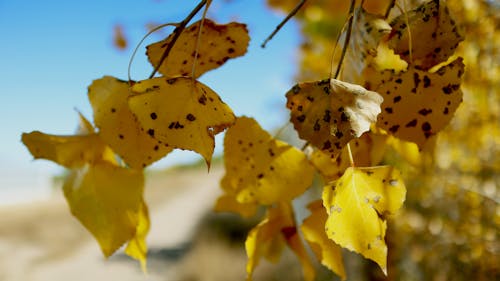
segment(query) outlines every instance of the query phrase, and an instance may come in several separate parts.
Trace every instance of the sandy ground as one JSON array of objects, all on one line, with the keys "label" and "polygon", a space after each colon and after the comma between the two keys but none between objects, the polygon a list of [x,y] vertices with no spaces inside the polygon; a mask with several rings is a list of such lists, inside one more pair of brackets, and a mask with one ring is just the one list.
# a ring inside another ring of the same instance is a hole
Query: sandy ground
[{"label": "sandy ground", "polygon": [[[148,264],[149,275],[143,275],[138,264],[121,253],[117,253],[108,260],[104,259],[96,243],[88,232],[71,215],[61,192],[57,192],[49,201],[0,208],[0,281],[76,280],[202,280],[192,276],[188,278],[185,271],[189,271],[191,261],[185,262],[184,256],[189,256],[188,245],[192,245],[192,237],[197,237],[194,232],[201,218],[210,211],[219,193],[218,183],[223,170],[215,166],[209,174],[203,169],[169,171],[164,173],[156,173],[146,181],[146,200],[150,207],[152,226],[148,239],[150,250]],[[237,260],[244,261],[244,253],[240,249],[236,252]],[[244,263],[239,262],[239,274],[243,278]],[[227,257],[235,262],[234,257]]]}]

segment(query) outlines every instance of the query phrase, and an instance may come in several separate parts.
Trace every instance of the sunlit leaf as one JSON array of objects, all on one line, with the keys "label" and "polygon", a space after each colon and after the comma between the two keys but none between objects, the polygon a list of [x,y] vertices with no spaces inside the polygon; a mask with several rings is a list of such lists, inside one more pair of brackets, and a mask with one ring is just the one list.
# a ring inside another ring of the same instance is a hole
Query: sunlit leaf
[{"label": "sunlit leaf", "polygon": [[265,218],[261,223],[252,229],[248,235],[245,245],[248,257],[248,260],[246,268],[247,272],[247,280],[250,281],[254,270],[257,266],[261,257],[264,257],[272,261],[276,261],[279,257],[281,253],[283,243],[284,241],[297,256],[302,266],[305,281],[310,281],[314,280],[315,274],[315,270],[297,232],[297,228],[295,224],[292,207],[290,203],[281,203],[274,207],[269,208]]},{"label": "sunlit leaf", "polygon": [[[178,38],[171,50],[167,58],[162,64],[159,69],[160,73],[167,77],[178,76],[191,76],[197,44],[199,41],[194,77],[196,78],[208,71],[216,68],[222,65],[229,59],[241,56],[246,53],[250,38],[245,24],[232,22],[227,24],[220,25],[208,19],[204,19],[202,27],[201,34],[199,32],[201,20],[187,27]],[[166,39],[161,41],[147,46],[147,55],[152,65],[155,66],[160,62],[161,57],[172,40],[173,34]],[[198,41],[199,34],[201,37]]]},{"label": "sunlit leaf", "polygon": [[139,261],[143,272],[147,274],[147,266],[146,262],[147,256],[147,250],[146,237],[148,233],[150,228],[150,224],[149,213],[148,208],[145,202],[142,202],[139,212],[139,219],[135,235],[129,242],[125,249],[125,253],[129,256]]},{"label": "sunlit leaf", "polygon": [[29,133],[24,133],[22,136],[22,141],[29,150],[35,159],[46,159],[57,163],[68,168],[77,168],[81,167],[87,163],[94,163],[102,160],[106,150],[106,146],[97,134],[83,135],[67,135],[69,136],[51,135],[36,131]]},{"label": "sunlit leaf", "polygon": [[460,88],[461,78],[464,72],[464,65],[460,57],[451,63],[438,69],[435,73],[431,73],[412,68],[407,71],[396,74],[391,70],[387,70],[380,73],[374,73],[368,76],[367,87],[382,94],[384,98],[382,105],[382,112],[378,118],[377,125],[400,139],[415,142],[421,149],[426,141],[445,127],[450,121],[455,111],[462,101],[462,92]]},{"label": "sunlit leaf", "polygon": [[312,184],[314,169],[303,152],[281,141],[275,139],[262,129],[254,119],[240,116],[233,127],[226,132],[224,144],[224,154],[226,174],[221,182],[223,189],[235,191],[237,201],[241,203],[248,203],[271,204],[278,202],[288,201],[301,194]]},{"label": "sunlit leaf", "polygon": [[311,213],[310,216],[305,219],[301,227],[304,237],[308,242],[317,258],[321,263],[341,277],[342,281],[346,279],[346,274],[342,256],[341,247],[328,238],[324,228],[328,217],[321,200],[312,202],[307,206]]},{"label": "sunlit leaf", "polygon": [[296,85],[286,94],[287,100],[287,106],[291,111],[291,120],[300,137],[325,152],[335,157],[348,142],[352,139],[360,136],[365,132],[369,130],[370,124],[376,121],[376,117],[380,112],[380,105],[383,100],[381,96],[375,92],[369,91],[358,85],[348,83],[333,79],[320,81],[301,83]]},{"label": "sunlit leaf", "polygon": [[377,47],[381,38],[391,31],[391,26],[380,16],[368,13],[361,8],[357,8],[354,13],[353,26],[349,47],[347,51],[343,68],[343,72],[342,79],[348,82],[362,84],[363,80],[362,74],[364,69],[377,55]]},{"label": "sunlit leaf", "polygon": [[329,238],[343,247],[356,252],[376,262],[385,273],[387,269],[387,247],[384,240],[387,226],[385,219],[386,215],[395,213],[402,205],[405,199],[406,190],[400,172],[389,166],[380,166],[368,168],[348,168],[340,179],[326,186],[323,193],[323,202],[328,214],[325,230]]},{"label": "sunlit leaf", "polygon": [[142,130],[159,141],[160,145],[170,148],[177,148],[195,151],[203,156],[208,164],[210,163],[215,145],[214,140],[214,135],[221,132],[234,123],[235,117],[232,111],[220,98],[216,93],[207,86],[193,79],[184,77],[170,78],[161,77],[137,82],[132,88],[133,92],[138,94],[130,96],[129,101],[130,109],[139,121]]},{"label": "sunlit leaf", "polygon": [[63,188],[66,199],[72,213],[92,234],[98,242],[104,255],[108,257],[124,244],[135,236],[140,219],[143,191],[144,178],[141,171],[120,167],[107,163],[101,163],[92,165],[86,165],[79,169],[73,170],[65,182]]},{"label": "sunlit leaf", "polygon": [[[366,132],[359,138],[351,140],[349,143],[355,166],[371,166],[378,165],[382,159],[384,154],[387,136],[370,132]],[[333,158],[329,154],[325,153],[320,150],[316,150],[311,154],[310,159],[311,163],[316,167],[327,183],[328,182],[337,179],[341,176],[347,168],[351,166],[348,148],[344,147],[339,155]]]},{"label": "sunlit leaf", "polygon": [[94,121],[99,130],[99,134],[102,138],[130,167],[138,169],[143,168],[156,161],[162,158],[173,149],[170,147],[166,147],[145,132],[141,130],[140,126],[136,119],[128,107],[128,98],[133,95],[130,90],[128,82],[122,81],[110,76],[104,76],[103,78],[94,80],[88,89],[88,97],[94,112]]},{"label": "sunlit leaf", "polygon": [[[389,37],[389,46],[406,61],[411,63],[421,69],[426,70],[439,63],[446,61],[454,52],[460,42],[464,40],[464,36],[455,21],[451,16],[445,1],[433,0],[423,4],[415,9],[399,16],[390,23],[393,29]],[[410,55],[410,46],[411,48],[411,58]],[[409,35],[411,33],[411,41]]]},{"label": "sunlit leaf", "polygon": [[220,196],[217,200],[214,209],[217,212],[231,212],[236,213],[246,218],[253,216],[256,213],[258,206],[256,203],[241,203],[236,200],[236,193],[228,191],[228,193]]}]

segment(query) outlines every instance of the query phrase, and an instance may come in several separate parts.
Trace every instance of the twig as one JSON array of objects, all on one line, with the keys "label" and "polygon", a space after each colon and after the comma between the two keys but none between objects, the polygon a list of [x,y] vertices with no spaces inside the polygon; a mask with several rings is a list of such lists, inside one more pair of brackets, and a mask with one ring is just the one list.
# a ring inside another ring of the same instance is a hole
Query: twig
[{"label": "twig", "polygon": [[395,5],[396,4],[396,0],[392,0],[389,5],[384,16],[385,19],[387,19],[392,9]]},{"label": "twig", "polygon": [[207,0],[201,0],[200,2],[183,21],[174,29],[173,34],[174,34],[172,39],[165,50],[159,62],[155,67],[153,71],[149,77],[149,79],[153,78],[156,73],[160,67],[167,57],[178,38],[181,34],[184,29],[189,22],[201,9],[207,2]]},{"label": "twig", "polygon": [[353,22],[354,17],[353,14],[356,0],[351,0],[351,3],[349,11],[350,18],[349,19],[346,36],[340,59],[337,68],[334,78],[336,80],[340,72],[341,68],[348,46],[350,40]]},{"label": "twig", "polygon": [[206,5],[201,19],[196,42],[194,57],[193,58],[192,73],[191,75],[192,79],[195,79],[195,72],[196,64],[198,56],[199,50],[199,46],[201,39],[202,31],[207,12],[212,0],[209,0]]},{"label": "twig", "polygon": [[266,44],[272,39],[286,23],[289,19],[293,17],[301,8],[305,3],[308,0],[301,0],[301,1],[287,16],[275,29],[265,40],[261,45],[261,48],[265,48]]}]

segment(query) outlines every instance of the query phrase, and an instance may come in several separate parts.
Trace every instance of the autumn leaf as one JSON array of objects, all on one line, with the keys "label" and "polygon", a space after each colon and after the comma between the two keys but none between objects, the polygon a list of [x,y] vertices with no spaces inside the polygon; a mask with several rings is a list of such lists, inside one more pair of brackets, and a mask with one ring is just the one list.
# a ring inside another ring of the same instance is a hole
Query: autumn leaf
[{"label": "autumn leaf", "polygon": [[226,132],[224,143],[224,156],[226,173],[221,183],[223,189],[233,193],[239,203],[247,203],[270,204],[288,201],[303,193],[312,183],[314,170],[303,152],[281,141],[275,139],[262,129],[254,119],[245,117],[238,117],[235,125]]},{"label": "autumn leaf", "polygon": [[423,4],[415,9],[405,13],[394,19],[390,24],[394,28],[389,37],[389,46],[406,61],[420,69],[427,70],[439,63],[444,62],[452,55],[460,42],[465,39],[459,27],[451,16],[445,1],[433,0]]},{"label": "autumn leaf", "polygon": [[218,198],[214,207],[214,211],[219,212],[231,212],[236,213],[246,218],[253,216],[256,213],[258,206],[256,203],[241,203],[237,201],[236,196],[236,192],[231,190],[227,190],[225,194],[223,194]]},{"label": "autumn leaf", "polygon": [[150,224],[149,213],[148,208],[145,202],[142,202],[139,211],[138,222],[135,235],[129,242],[125,249],[125,253],[129,256],[137,260],[140,262],[143,273],[147,273],[147,266],[146,262],[147,256],[147,250],[146,237],[148,233],[150,228]]},{"label": "autumn leaf", "polygon": [[407,71],[396,74],[390,69],[379,73],[375,72],[367,76],[367,87],[382,94],[384,98],[382,105],[382,112],[378,118],[377,125],[397,137],[404,140],[414,142],[422,149],[428,139],[443,129],[450,121],[455,111],[462,101],[462,92],[460,88],[461,78],[464,72],[464,65],[460,57],[449,64],[440,68],[435,72],[431,73],[410,67]]},{"label": "autumn leaf", "polygon": [[348,142],[352,139],[360,136],[365,132],[369,130],[370,124],[376,121],[376,117],[380,112],[380,105],[384,99],[376,92],[369,91],[358,85],[348,83],[333,79],[320,81],[301,83],[296,85],[286,94],[287,100],[287,106],[291,111],[291,120],[300,137],[325,152],[335,157]]},{"label": "autumn leaf", "polygon": [[248,260],[246,268],[247,274],[247,281],[252,280],[252,275],[254,270],[257,266],[261,258],[264,257],[272,261],[277,261],[281,254],[284,242],[286,243],[297,256],[302,266],[305,281],[310,281],[314,280],[315,274],[315,270],[297,232],[297,228],[294,221],[292,205],[288,202],[279,204],[275,207],[270,207],[263,221],[251,230],[247,237],[245,244],[246,252],[247,250]]},{"label": "autumn leaf", "polygon": [[[208,19],[203,19],[187,27],[178,38],[171,50],[168,56],[159,68],[159,72],[167,77],[180,76],[191,76],[195,55],[197,54],[194,77],[197,78],[207,71],[217,68],[222,65],[229,59],[241,56],[246,53],[250,38],[245,24],[232,22],[227,24],[220,25]],[[157,66],[161,59],[165,50],[172,41],[173,35],[171,35],[166,39],[147,46],[147,55],[153,67]],[[202,23],[201,34],[198,32]],[[196,47],[199,41],[198,49]]]},{"label": "autumn leaf", "polygon": [[85,165],[79,169],[73,170],[66,180],[63,187],[64,193],[72,214],[91,232],[98,242],[104,255],[108,257],[125,243],[135,237],[140,217],[142,201],[144,178],[142,172],[117,166],[104,162],[92,165]]},{"label": "autumn leaf", "polygon": [[342,79],[348,82],[360,84],[364,82],[363,75],[363,71],[377,55],[377,49],[380,39],[391,31],[391,26],[380,16],[368,13],[363,8],[357,8],[354,13],[354,22],[348,49],[346,53],[345,62],[343,66]]},{"label": "autumn leaf", "polygon": [[347,168],[351,166],[349,155],[351,153],[353,158],[355,165],[363,167],[378,165],[383,158],[387,137],[386,135],[377,134],[372,132],[367,132],[358,138],[354,139],[349,142],[351,150],[350,153],[346,146],[343,148],[340,154],[333,158],[329,154],[325,153],[320,150],[314,150],[310,156],[310,161],[316,168],[323,177],[326,182],[338,179],[344,172]]},{"label": "autumn leaf", "polygon": [[99,136],[131,167],[137,169],[141,169],[162,158],[169,153],[173,149],[170,147],[166,147],[157,140],[153,138],[141,129],[140,125],[128,107],[128,98],[133,95],[129,88],[129,83],[110,76],[105,76],[92,82],[88,89],[88,97],[94,112],[94,121],[99,130]]},{"label": "autumn leaf", "polygon": [[137,94],[129,97],[129,107],[140,123],[142,130],[158,141],[160,145],[170,148],[177,148],[195,151],[204,157],[209,166],[215,145],[214,136],[233,124],[235,119],[233,112],[220,98],[216,93],[207,86],[191,78],[184,77],[170,78],[159,77],[138,82],[132,87],[132,91]]},{"label": "autumn leaf", "polygon": [[81,167],[87,163],[94,163],[102,160],[103,156],[106,152],[106,146],[97,134],[81,135],[66,135],[68,136],[46,134],[38,131],[34,131],[30,133],[23,133],[22,137],[22,141],[29,150],[35,159],[44,159],[52,161],[68,168],[77,168]]},{"label": "autumn leaf", "polygon": [[328,238],[325,232],[325,225],[328,217],[321,200],[310,202],[308,208],[311,212],[310,216],[305,219],[301,227],[305,239],[306,239],[318,260],[325,266],[337,274],[342,280],[347,279],[342,256],[341,247]]},{"label": "autumn leaf", "polygon": [[389,166],[381,166],[366,168],[348,168],[342,177],[337,181],[325,186],[323,193],[323,202],[328,214],[325,230],[329,238],[341,246],[355,252],[359,253],[365,257],[376,262],[385,273],[387,269],[386,265],[387,259],[387,246],[384,240],[387,227],[385,217],[389,214],[394,214],[402,205],[405,199],[406,190],[399,171]]}]

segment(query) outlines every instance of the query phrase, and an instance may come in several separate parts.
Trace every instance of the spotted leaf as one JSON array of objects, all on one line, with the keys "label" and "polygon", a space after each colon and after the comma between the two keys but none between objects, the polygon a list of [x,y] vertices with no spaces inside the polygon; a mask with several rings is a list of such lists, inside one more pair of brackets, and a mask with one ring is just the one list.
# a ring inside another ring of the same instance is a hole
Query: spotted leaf
[{"label": "spotted leaf", "polygon": [[461,57],[449,64],[442,67],[433,73],[411,68],[404,72],[397,74],[390,70],[386,70],[382,72],[367,76],[367,87],[382,94],[384,98],[382,105],[382,112],[378,118],[377,125],[398,138],[416,143],[421,149],[428,139],[444,128],[450,121],[455,111],[462,100],[462,93],[460,89],[461,77],[464,72],[464,66]]},{"label": "spotted leaf", "polygon": [[248,235],[245,245],[246,251],[248,256],[248,260],[246,268],[247,274],[247,281],[252,280],[252,275],[262,256],[273,261],[280,257],[284,242],[286,243],[297,256],[302,266],[305,281],[310,281],[314,280],[315,274],[315,270],[303,245],[298,234],[293,215],[293,211],[290,202],[286,203],[281,203],[274,207],[269,208],[265,218],[261,223],[252,229]]},{"label": "spotted leaf", "polygon": [[[178,38],[171,50],[168,56],[159,68],[159,72],[165,76],[169,77],[176,76],[191,76],[195,55],[197,55],[194,77],[196,78],[208,71],[216,68],[222,65],[229,59],[241,56],[246,53],[249,40],[248,31],[245,24],[232,22],[227,24],[220,25],[208,19],[204,19],[200,35],[199,31],[202,21],[199,21],[187,27]],[[167,38],[159,42],[147,46],[147,55],[152,65],[156,67],[159,63],[163,54],[172,40],[173,34]],[[199,41],[198,49],[196,53],[196,46]]]},{"label": "spotted leaf", "polygon": [[321,200],[312,202],[307,206],[311,213],[310,216],[305,219],[301,227],[305,239],[306,239],[318,260],[325,266],[340,276],[342,280],[347,279],[342,256],[341,247],[328,238],[325,231],[325,225],[328,217],[325,209],[322,204]]},{"label": "spotted leaf", "polygon": [[376,121],[376,117],[380,112],[380,105],[384,99],[376,92],[369,91],[358,85],[348,83],[333,79],[321,81],[301,83],[296,85],[286,94],[287,100],[287,106],[291,111],[291,120],[300,137],[325,152],[335,157],[348,142],[352,139],[360,136],[369,129],[371,123]]},{"label": "spotted leaf", "polygon": [[[373,133],[371,132],[366,132],[360,137],[349,142],[354,162],[356,166],[374,166],[379,164],[382,159],[384,154],[387,136]],[[310,157],[311,162],[327,182],[338,179],[344,172],[347,168],[351,166],[348,148],[344,147],[339,155],[333,158],[329,154],[325,153],[320,150],[314,150]]]},{"label": "spotted leaf", "polygon": [[202,155],[209,165],[214,149],[214,135],[221,132],[234,123],[235,118],[233,112],[220,98],[216,93],[207,86],[193,79],[185,77],[171,78],[160,77],[137,82],[132,88],[133,92],[138,94],[129,97],[129,107],[140,123],[142,130],[158,141],[164,147],[192,150]]},{"label": "spotted leaf", "polygon": [[387,248],[384,240],[387,226],[385,218],[387,214],[394,214],[402,205],[405,198],[406,190],[399,171],[389,166],[380,166],[368,168],[348,168],[340,179],[326,186],[323,192],[323,204],[327,210],[328,216],[325,229],[328,237],[341,246],[364,256],[376,262],[386,274]]},{"label": "spotted leaf", "polygon": [[[389,36],[389,46],[406,61],[411,63],[421,69],[426,70],[439,63],[446,61],[454,52],[459,43],[464,40],[464,36],[460,29],[450,14],[445,1],[433,0],[423,4],[415,9],[399,16],[393,20],[390,24],[394,29]],[[410,47],[411,49],[411,58],[410,55]]]},{"label": "spotted leaf", "polygon": [[130,167],[138,169],[143,168],[162,158],[170,152],[172,148],[163,146],[158,140],[153,138],[141,129],[140,125],[128,107],[128,98],[133,95],[129,88],[128,82],[122,81],[110,76],[106,76],[100,79],[94,80],[88,89],[88,97],[93,109],[94,115],[94,121],[99,130],[99,135]]},{"label": "spotted leaf", "polygon": [[377,49],[380,39],[391,31],[391,26],[380,16],[371,14],[360,8],[356,8],[354,15],[354,22],[351,37],[350,44],[346,54],[342,77],[347,82],[360,84],[364,81],[362,75],[364,69],[377,55]]},{"label": "spotted leaf", "polygon": [[72,213],[92,234],[98,242],[104,255],[108,257],[124,244],[135,236],[140,218],[144,179],[141,171],[119,167],[105,162],[92,165],[87,165],[72,171],[63,186],[64,194],[69,205]]},{"label": "spotted leaf", "polygon": [[224,154],[226,173],[221,183],[223,189],[235,194],[236,200],[241,203],[249,203],[270,204],[288,201],[303,193],[312,183],[314,170],[303,152],[281,141],[275,139],[262,129],[254,119],[240,116],[233,127],[226,132],[224,143]]}]

